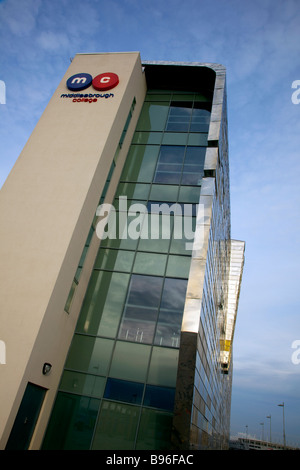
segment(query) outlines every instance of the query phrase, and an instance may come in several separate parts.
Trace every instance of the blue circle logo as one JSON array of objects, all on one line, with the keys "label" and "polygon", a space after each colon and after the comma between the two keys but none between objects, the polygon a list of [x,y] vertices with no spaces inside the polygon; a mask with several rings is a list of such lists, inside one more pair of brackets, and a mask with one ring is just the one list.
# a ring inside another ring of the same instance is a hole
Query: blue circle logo
[{"label": "blue circle logo", "polygon": [[69,90],[74,91],[78,91],[83,90],[89,87],[92,83],[93,78],[90,74],[86,73],[79,73],[72,76],[67,80],[66,84]]}]

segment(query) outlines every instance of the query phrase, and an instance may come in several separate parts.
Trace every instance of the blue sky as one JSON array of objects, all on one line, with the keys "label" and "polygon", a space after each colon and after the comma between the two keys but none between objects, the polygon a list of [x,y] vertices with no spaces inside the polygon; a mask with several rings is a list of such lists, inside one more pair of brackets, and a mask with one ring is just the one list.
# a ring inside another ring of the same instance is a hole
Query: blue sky
[{"label": "blue sky", "polygon": [[75,54],[81,52],[101,52],[140,51],[142,60],[161,60],[223,63],[227,69],[227,80],[231,185],[232,238],[246,240],[246,260],[235,337],[231,428],[232,436],[246,431],[255,437],[268,436],[270,420],[265,417],[272,414],[272,438],[282,443],[282,409],[276,405],[284,401],[287,443],[300,446],[300,365],[292,362],[292,343],[300,338],[299,291],[299,161],[300,105],[292,103],[292,82],[300,79],[300,0],[181,0],[149,1],[141,0],[0,0],[0,78],[6,85],[5,104],[0,104],[0,185],[2,185]]}]

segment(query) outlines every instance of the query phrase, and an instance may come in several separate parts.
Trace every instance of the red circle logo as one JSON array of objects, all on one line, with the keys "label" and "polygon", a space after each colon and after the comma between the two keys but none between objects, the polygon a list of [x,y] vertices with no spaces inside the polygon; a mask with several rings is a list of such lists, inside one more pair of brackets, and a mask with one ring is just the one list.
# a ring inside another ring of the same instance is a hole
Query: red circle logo
[{"label": "red circle logo", "polygon": [[92,84],[95,89],[100,91],[104,91],[109,90],[113,88],[118,85],[119,81],[119,76],[114,73],[103,73],[98,75],[93,79]]}]

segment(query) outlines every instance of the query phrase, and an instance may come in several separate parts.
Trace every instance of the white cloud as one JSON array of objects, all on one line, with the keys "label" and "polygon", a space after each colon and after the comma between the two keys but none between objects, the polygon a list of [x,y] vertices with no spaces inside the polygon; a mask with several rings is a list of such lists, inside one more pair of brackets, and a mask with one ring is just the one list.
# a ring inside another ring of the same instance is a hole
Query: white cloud
[{"label": "white cloud", "polygon": [[70,41],[66,33],[58,33],[51,31],[42,31],[39,35],[37,39],[37,43],[44,49],[47,51],[60,51],[61,53],[62,49],[65,49],[70,48]]},{"label": "white cloud", "polygon": [[18,0],[10,0],[1,4],[1,13],[2,21],[8,25],[10,32],[17,36],[29,35],[36,27],[36,18],[39,11],[41,7],[42,1],[40,0],[28,0],[24,1]]}]

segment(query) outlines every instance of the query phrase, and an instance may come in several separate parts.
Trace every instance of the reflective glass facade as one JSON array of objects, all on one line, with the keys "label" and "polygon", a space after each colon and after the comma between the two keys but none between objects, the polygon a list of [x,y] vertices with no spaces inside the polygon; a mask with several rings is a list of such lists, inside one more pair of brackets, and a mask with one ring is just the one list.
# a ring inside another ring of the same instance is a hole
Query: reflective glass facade
[{"label": "reflective glass facade", "polygon": [[[204,163],[210,112],[210,104],[201,95],[176,93],[148,92],[115,196],[116,221],[119,222],[119,196],[126,197],[128,207],[138,203],[145,207],[144,214],[128,216],[126,230],[137,220],[141,227],[146,225],[145,238],[107,238],[102,240],[67,360],[43,448],[74,449],[170,449],[180,334],[191,254],[185,247],[186,238],[177,239],[173,237],[177,214],[167,209],[175,203],[196,205],[199,199]],[[164,221],[168,222],[169,237],[163,239],[161,232],[151,237],[150,217],[154,214],[160,222],[155,226],[160,228]],[[162,203],[166,204],[166,214],[158,210]],[[195,211],[190,214],[192,229],[196,215]],[[65,428],[59,425],[63,420]]]},{"label": "reflective glass facade", "polygon": [[[116,236],[103,235],[65,366],[43,444],[42,449],[134,449],[221,448],[228,437],[230,408],[231,372],[224,375],[220,361],[220,349],[224,319],[220,300],[226,297],[227,268],[230,257],[230,219],[227,144],[223,138],[219,150],[219,158],[222,162],[213,178],[216,183],[207,254],[202,270],[205,274],[199,326],[196,333],[182,332],[182,325],[193,253],[186,247],[197,224],[197,211],[203,179],[208,175],[205,164],[212,105],[212,94],[183,91],[150,90],[147,94],[115,194],[114,209],[107,220],[107,225]],[[181,215],[187,204],[190,208],[185,221],[190,231],[185,230]],[[188,380],[182,380],[182,365],[189,361]],[[185,406],[187,415],[183,419],[182,410]]]}]

